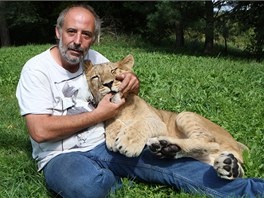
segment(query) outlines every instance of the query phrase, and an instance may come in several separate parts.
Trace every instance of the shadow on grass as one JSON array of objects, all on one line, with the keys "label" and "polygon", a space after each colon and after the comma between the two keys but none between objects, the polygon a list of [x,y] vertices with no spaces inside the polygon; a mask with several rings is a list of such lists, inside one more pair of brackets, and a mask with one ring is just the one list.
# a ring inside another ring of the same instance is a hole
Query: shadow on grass
[{"label": "shadow on grass", "polygon": [[[6,178],[9,178],[8,182],[16,183],[19,182],[21,186],[25,186],[29,188],[33,187],[35,192],[47,197],[55,198],[55,197],[59,198],[61,197],[47,190],[45,183],[45,180],[42,172],[37,172],[37,165],[36,161],[32,157],[32,148],[30,140],[28,135],[23,126],[21,129],[16,129],[16,133],[12,133],[9,129],[1,131],[0,136],[0,156],[4,161],[3,167],[6,167],[6,171],[7,173]],[[23,193],[31,193],[31,190],[26,189],[28,191]],[[19,191],[18,193],[24,194]]]},{"label": "shadow on grass", "polygon": [[[0,144],[3,149],[12,151],[14,152],[19,151],[23,151],[28,154],[29,157],[32,158],[31,153],[32,153],[32,149],[30,141],[28,136],[26,133],[25,128],[24,130],[23,127],[20,129],[5,129],[1,131],[0,136]],[[20,130],[18,133],[17,130]]]}]

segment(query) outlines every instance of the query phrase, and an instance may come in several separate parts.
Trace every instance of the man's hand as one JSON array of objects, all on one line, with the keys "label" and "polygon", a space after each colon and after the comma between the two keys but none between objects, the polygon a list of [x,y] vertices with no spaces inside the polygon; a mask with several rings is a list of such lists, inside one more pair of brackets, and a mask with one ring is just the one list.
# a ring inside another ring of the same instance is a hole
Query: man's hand
[{"label": "man's hand", "polygon": [[127,72],[117,76],[116,79],[122,81],[122,83],[119,88],[119,91],[123,94],[125,94],[129,92],[131,93],[138,94],[139,92],[139,88],[140,84],[139,80],[135,74],[131,72]]},{"label": "man's hand", "polygon": [[104,121],[111,118],[115,116],[119,113],[120,107],[125,103],[125,99],[123,97],[118,104],[111,102],[112,94],[106,94],[99,103],[97,107],[94,111],[95,115],[96,113],[97,120]]}]

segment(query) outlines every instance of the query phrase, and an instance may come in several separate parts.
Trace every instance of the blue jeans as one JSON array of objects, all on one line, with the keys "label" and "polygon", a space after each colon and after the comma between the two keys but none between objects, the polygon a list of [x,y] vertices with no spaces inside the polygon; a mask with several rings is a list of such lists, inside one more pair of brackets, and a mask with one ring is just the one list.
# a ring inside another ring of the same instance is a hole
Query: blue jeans
[{"label": "blue jeans", "polygon": [[108,151],[104,142],[92,150],[87,152],[76,152],[59,155],[51,160],[44,168],[44,175],[46,180],[47,188],[59,194],[63,197],[75,198],[79,197],[83,198],[90,197],[94,198],[99,197],[106,197],[113,186],[115,186],[121,177],[127,177],[153,183],[163,184],[174,187],[175,189],[194,194],[196,193],[209,195],[215,197],[240,197],[244,195],[249,197],[264,196],[264,179],[240,178],[232,181],[225,180],[218,177],[213,167],[201,162],[188,158],[176,159],[158,159],[147,150],[146,148],[139,157],[133,158],[128,158],[118,153]]}]

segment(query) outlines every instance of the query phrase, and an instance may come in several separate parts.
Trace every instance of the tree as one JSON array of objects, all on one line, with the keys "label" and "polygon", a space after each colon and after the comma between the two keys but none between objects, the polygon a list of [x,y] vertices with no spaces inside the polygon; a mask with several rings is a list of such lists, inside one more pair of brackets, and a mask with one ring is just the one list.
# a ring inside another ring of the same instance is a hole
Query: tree
[{"label": "tree", "polygon": [[213,53],[214,43],[214,19],[213,6],[213,2],[211,1],[205,1],[205,18],[206,22],[205,33],[205,37],[204,52],[205,54],[209,54]]},{"label": "tree", "polygon": [[[5,18],[7,26],[8,31],[10,39],[10,45],[24,45],[30,43],[44,43],[51,42],[55,41],[54,36],[54,26],[59,11],[57,10],[59,6],[66,2],[54,2],[32,1],[22,1],[24,2],[16,1],[5,1]],[[0,21],[4,18],[0,17]]]},{"label": "tree", "polygon": [[0,46],[9,46],[10,44],[9,32],[6,20],[5,13],[5,2],[1,1],[0,2],[0,34],[1,44]]},{"label": "tree", "polygon": [[242,29],[247,30],[251,28],[253,31],[253,35],[252,33],[250,42],[251,41],[247,48],[250,52],[254,54],[256,58],[260,61],[264,56],[264,22],[263,24],[264,18],[264,2],[254,1],[246,2],[238,1],[231,4],[234,7],[232,15],[235,17],[239,20],[242,27]]},{"label": "tree", "polygon": [[183,32],[184,27],[180,12],[178,8],[180,3],[182,2],[178,2],[160,1],[162,2],[157,2],[155,6],[155,10],[151,13],[147,15],[147,27],[146,34],[147,36],[150,40],[159,42],[168,37],[173,33],[175,34],[176,38],[176,47],[182,47],[184,43],[184,30]]},{"label": "tree", "polygon": [[149,29],[149,34],[153,40],[153,38],[159,41],[163,39],[163,38],[167,38],[171,36],[171,34],[175,34],[175,48],[180,48],[184,47],[185,41],[185,31],[187,27],[190,27],[198,21],[199,21],[203,13],[202,6],[201,2],[188,2],[180,1],[182,2],[176,1],[177,2],[171,1],[162,1],[156,3],[156,10],[151,13],[146,17],[148,21],[147,26]]}]

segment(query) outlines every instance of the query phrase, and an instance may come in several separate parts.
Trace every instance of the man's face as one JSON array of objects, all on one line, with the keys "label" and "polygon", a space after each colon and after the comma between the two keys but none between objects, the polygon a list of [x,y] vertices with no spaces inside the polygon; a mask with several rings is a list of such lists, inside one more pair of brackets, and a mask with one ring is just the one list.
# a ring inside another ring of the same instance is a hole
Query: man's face
[{"label": "man's face", "polygon": [[84,57],[87,53],[93,41],[93,37],[95,25],[95,20],[93,15],[88,11],[86,9],[77,7],[78,8],[72,8],[66,15],[64,19],[64,23],[61,30],[56,27],[56,34],[59,41],[59,50],[62,56],[68,64],[74,65],[79,64]]}]

